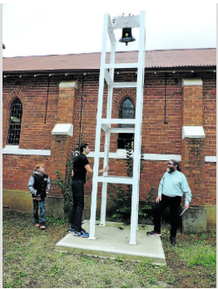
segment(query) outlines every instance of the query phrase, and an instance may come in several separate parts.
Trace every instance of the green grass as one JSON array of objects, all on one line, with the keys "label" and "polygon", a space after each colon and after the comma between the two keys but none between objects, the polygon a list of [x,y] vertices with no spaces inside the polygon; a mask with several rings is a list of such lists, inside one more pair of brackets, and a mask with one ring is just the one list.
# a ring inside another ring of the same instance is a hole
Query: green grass
[{"label": "green grass", "polygon": [[208,269],[216,270],[216,253],[209,253],[201,252],[196,255],[198,256],[196,256],[189,261],[188,266],[197,265],[201,265]]},{"label": "green grass", "polygon": [[169,228],[166,224],[163,228],[163,236],[161,237],[166,258],[167,266],[158,266],[147,261],[143,261],[137,262],[120,258],[111,259],[91,256],[81,253],[60,252],[55,250],[55,246],[58,241],[64,237],[69,226],[65,221],[55,218],[48,218],[47,227],[46,231],[41,231],[33,226],[32,214],[24,214],[15,212],[5,211],[3,214],[3,287],[6,288],[182,288],[186,287],[193,288],[216,288],[216,232],[206,232],[198,236],[193,234],[188,236],[178,234],[178,247],[172,247],[169,242]]}]

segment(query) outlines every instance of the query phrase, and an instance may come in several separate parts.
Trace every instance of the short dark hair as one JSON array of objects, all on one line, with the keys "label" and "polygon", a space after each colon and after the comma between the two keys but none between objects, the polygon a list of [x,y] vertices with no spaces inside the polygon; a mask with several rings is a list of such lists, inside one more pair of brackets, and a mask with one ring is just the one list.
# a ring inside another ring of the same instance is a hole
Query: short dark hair
[{"label": "short dark hair", "polygon": [[83,149],[84,149],[89,145],[86,143],[82,143],[80,146],[80,153],[83,153]]},{"label": "short dark hair", "polygon": [[180,171],[181,171],[180,162],[174,159],[171,159],[172,163],[173,161],[174,166],[177,165],[177,170]]}]

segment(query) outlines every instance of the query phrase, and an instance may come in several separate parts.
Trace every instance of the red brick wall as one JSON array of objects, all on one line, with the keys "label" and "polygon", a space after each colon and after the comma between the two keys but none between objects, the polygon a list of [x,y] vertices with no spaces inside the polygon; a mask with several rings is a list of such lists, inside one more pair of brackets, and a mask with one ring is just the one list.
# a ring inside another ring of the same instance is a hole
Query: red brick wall
[{"label": "red brick wall", "polygon": [[45,167],[45,171],[49,174],[50,161],[50,158],[46,156],[47,157],[39,156],[33,156],[13,155],[4,155],[3,158],[3,189],[10,190],[15,190],[28,191],[28,187],[27,187],[30,176],[32,175],[35,169],[35,165],[38,163],[44,163]]},{"label": "red brick wall", "polygon": [[205,163],[205,204],[209,205],[213,205],[216,206],[216,164],[214,163]]},{"label": "red brick wall", "polygon": [[190,187],[192,191],[192,204],[197,205],[204,205],[205,203],[205,171],[204,166],[205,168],[204,155],[204,139],[186,138],[182,140],[182,148],[185,152],[182,152],[183,161],[182,162],[182,170],[185,174],[187,178]]},{"label": "red brick wall", "polygon": [[203,109],[202,104],[202,85],[189,85],[183,87],[183,95],[187,97],[183,97],[183,125],[186,126],[201,126],[202,124],[202,113]]},{"label": "red brick wall", "polygon": [[[181,85],[181,78],[178,83],[178,76],[169,73],[166,80],[166,74],[148,74],[145,79],[144,98],[143,119],[143,123],[142,132],[143,130],[142,143],[144,146],[144,153],[173,154],[180,154],[181,150],[182,117],[182,112],[181,108],[182,104]],[[166,84],[166,118],[165,115],[165,82]]]},{"label": "red brick wall", "polygon": [[[191,87],[190,96],[189,100],[189,109],[186,109],[187,113],[187,117],[184,121],[184,125],[203,125],[204,130],[206,135],[205,144],[205,156],[215,156],[216,146],[216,73],[212,72],[205,74],[204,72],[200,77],[203,82],[203,92],[201,86],[196,86],[195,88]],[[196,112],[197,111],[195,119],[191,118],[190,123],[188,118],[194,106]],[[189,90],[189,86],[184,89]]]},{"label": "red brick wall", "polygon": [[[69,139],[70,145],[73,149],[79,141],[81,107],[82,105],[82,114],[81,125],[84,129],[84,140],[89,143],[91,150],[94,151],[97,108],[99,73],[84,76],[83,93],[82,88],[83,75],[75,76],[78,81],[78,88],[75,92],[73,101],[68,101],[67,97],[62,101],[63,105],[59,101],[59,82],[66,81],[65,77],[50,76],[49,93],[48,92],[48,77],[5,77],[3,84],[3,149],[6,144],[10,105],[16,95],[20,98],[23,104],[23,113],[20,142],[19,147],[26,149],[51,149],[52,143],[52,137],[51,132],[56,123],[70,122],[70,118],[74,127],[73,137]],[[143,153],[150,154],[176,154],[181,155],[182,147],[183,103],[182,78],[192,78],[191,73],[184,73],[145,73],[142,137]],[[51,157],[3,155],[3,188],[27,190],[27,183],[35,164],[38,160],[46,162],[46,172],[52,175],[54,170],[51,166]],[[197,77],[203,80],[203,125],[206,134],[205,145],[205,156],[216,156],[216,145],[215,140],[216,92],[215,75],[211,73],[203,73]],[[141,176],[140,197],[144,196],[153,187],[158,188],[159,182],[166,169],[166,161],[143,161],[144,169]],[[205,202],[209,204],[214,203],[215,195],[215,188],[214,171],[215,164],[205,163]],[[135,89],[115,89],[113,97],[113,117],[118,117],[120,103],[128,96],[135,104]],[[111,173],[125,173],[125,165],[123,160],[110,160]],[[136,81],[136,73],[115,75],[115,81]],[[110,152],[116,152],[117,146],[117,134],[111,134]],[[88,180],[85,193],[90,194],[91,190],[91,180]],[[104,117],[107,99],[107,91],[105,88],[104,101]],[[104,136],[102,133],[101,147],[103,150]],[[12,181],[12,176],[16,175],[16,179]],[[46,100],[48,105],[46,114]],[[94,164],[91,158],[90,165]]]},{"label": "red brick wall", "polygon": [[215,156],[216,154],[216,101],[216,75],[215,73],[211,73],[208,75],[202,75],[203,85],[203,125],[205,132],[206,136],[205,143],[205,155],[208,156]]},{"label": "red brick wall", "polygon": [[[23,104],[23,112],[19,147],[25,149],[50,149],[51,141],[51,132],[57,121],[57,108],[59,92],[58,87],[59,81],[53,80],[50,81],[49,94],[48,98],[47,113],[46,112],[46,106],[48,86],[48,77],[23,77],[21,78],[5,78],[3,84],[3,147],[6,145],[8,128],[9,124],[10,106],[14,98],[18,96]],[[20,84],[15,84],[18,80]],[[45,116],[46,118],[46,124],[45,121]]]}]

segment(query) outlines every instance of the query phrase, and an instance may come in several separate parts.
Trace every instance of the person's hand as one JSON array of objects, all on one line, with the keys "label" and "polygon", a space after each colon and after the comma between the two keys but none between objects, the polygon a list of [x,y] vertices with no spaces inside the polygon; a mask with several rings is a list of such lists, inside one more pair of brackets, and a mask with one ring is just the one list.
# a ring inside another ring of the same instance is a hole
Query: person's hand
[{"label": "person's hand", "polygon": [[184,208],[186,211],[189,207],[189,205],[187,204],[185,204]]},{"label": "person's hand", "polygon": [[104,172],[105,172],[109,170],[109,166],[107,166],[104,168]]},{"label": "person's hand", "polygon": [[156,202],[159,203],[161,201],[162,197],[160,196],[159,195],[156,199]]},{"label": "person's hand", "polygon": [[47,196],[49,193],[48,189],[46,192]]}]

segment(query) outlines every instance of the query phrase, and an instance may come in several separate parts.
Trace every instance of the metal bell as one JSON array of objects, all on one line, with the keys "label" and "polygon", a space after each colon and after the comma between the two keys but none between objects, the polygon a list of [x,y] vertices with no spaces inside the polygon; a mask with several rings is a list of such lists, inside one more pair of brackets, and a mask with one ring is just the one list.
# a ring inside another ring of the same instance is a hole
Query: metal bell
[{"label": "metal bell", "polygon": [[122,38],[118,41],[121,42],[125,42],[126,44],[127,46],[128,44],[128,42],[132,42],[136,40],[134,39],[136,38],[132,37],[132,31],[130,27],[126,27],[122,29]]}]

